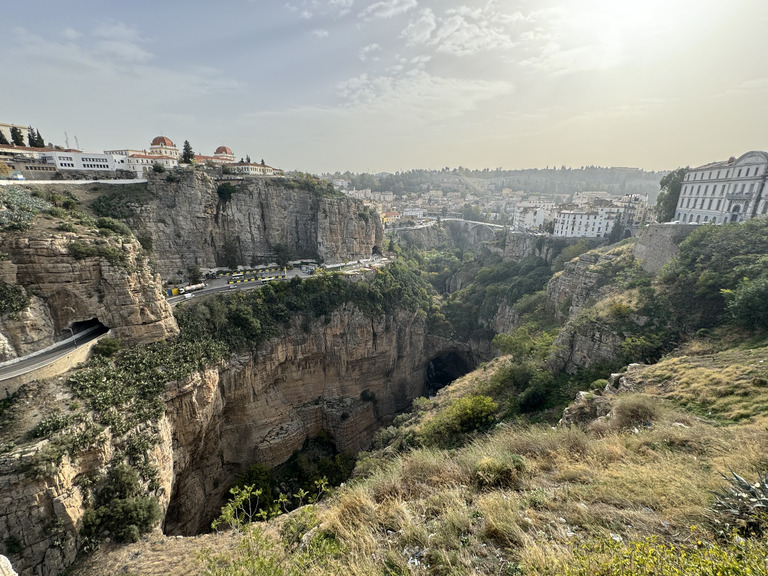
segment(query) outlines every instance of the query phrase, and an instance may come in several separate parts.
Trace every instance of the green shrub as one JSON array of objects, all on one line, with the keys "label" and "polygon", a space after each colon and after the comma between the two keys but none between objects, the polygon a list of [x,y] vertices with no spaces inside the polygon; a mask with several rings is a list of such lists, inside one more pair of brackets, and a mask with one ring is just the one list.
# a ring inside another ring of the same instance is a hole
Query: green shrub
[{"label": "green shrub", "polygon": [[30,303],[30,299],[25,293],[23,288],[0,281],[0,317],[8,314],[20,312],[28,307]]},{"label": "green shrub", "polygon": [[73,415],[69,414],[62,414],[56,411],[43,418],[30,432],[31,438],[49,438],[52,434],[61,430],[73,423],[74,419]]},{"label": "green shrub", "polygon": [[162,173],[166,172],[166,168],[161,164],[159,163],[155,163],[152,169],[154,173]]},{"label": "green shrub", "polygon": [[220,199],[225,202],[229,201],[233,197],[231,196],[239,190],[229,182],[224,182],[217,187],[217,193]]},{"label": "green shrub", "polygon": [[118,339],[107,337],[102,337],[92,348],[93,355],[108,357],[112,356],[120,350],[120,342]]},{"label": "green shrub", "polygon": [[129,237],[133,235],[129,227],[125,224],[109,217],[101,217],[97,219],[96,224],[99,229],[105,230],[109,230],[118,234],[119,235]]},{"label": "green shrub", "polygon": [[62,222],[58,224],[57,229],[61,231],[68,232],[76,232],[77,228],[73,223],[69,222]]},{"label": "green shrub", "polygon": [[617,403],[613,411],[612,423],[615,427],[626,429],[645,425],[657,419],[659,412],[659,408],[655,401],[645,396],[636,395],[623,398]]},{"label": "green shrub", "polygon": [[521,393],[518,397],[518,407],[521,413],[528,413],[539,409],[546,403],[548,396],[548,392],[547,388],[540,384],[535,384]]},{"label": "green shrub", "polygon": [[497,487],[517,489],[522,488],[524,476],[529,467],[524,457],[512,453],[509,457],[502,459],[491,457],[484,457],[479,460],[474,467],[474,478],[476,483],[482,488],[492,488]]},{"label": "green shrub", "polygon": [[460,441],[459,435],[486,428],[493,422],[495,413],[499,407],[491,397],[480,395],[463,397],[455,401],[432,419],[427,422],[421,432],[425,443],[435,445],[449,445]]},{"label": "green shrub", "polygon": [[111,468],[97,497],[97,507],[86,511],[83,517],[81,536],[92,546],[107,534],[118,542],[136,542],[140,535],[149,532],[161,516],[161,511],[156,499],[140,495],[142,489],[137,471],[124,463],[118,463]]},{"label": "green shrub", "polygon": [[68,246],[68,253],[77,260],[81,260],[86,258],[98,256],[99,252],[95,246],[78,241],[73,241]]}]

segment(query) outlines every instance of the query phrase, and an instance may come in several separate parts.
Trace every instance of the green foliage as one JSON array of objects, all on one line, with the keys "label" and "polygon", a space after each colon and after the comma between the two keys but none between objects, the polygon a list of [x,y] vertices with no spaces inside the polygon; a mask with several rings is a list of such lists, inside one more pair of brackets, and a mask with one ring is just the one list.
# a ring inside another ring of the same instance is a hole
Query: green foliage
[{"label": "green foliage", "polygon": [[588,251],[593,247],[589,240],[582,238],[577,242],[568,246],[563,247],[559,254],[553,259],[552,268],[554,272],[563,270],[565,263],[575,258]]},{"label": "green foliage", "polygon": [[61,222],[57,225],[57,229],[61,231],[68,232],[76,232],[77,228],[73,223],[69,222]]},{"label": "green foliage", "polygon": [[722,543],[711,543],[698,540],[682,544],[667,543],[654,536],[643,540],[624,542],[620,539],[607,538],[589,541],[574,547],[572,560],[565,565],[549,568],[538,568],[525,572],[533,576],[719,576],[749,576],[768,573],[768,543],[759,539],[734,538]]},{"label": "green foliage", "polygon": [[20,554],[23,549],[21,542],[15,535],[9,535],[4,539],[4,543],[5,547],[7,553],[13,555]]},{"label": "green foliage", "polygon": [[333,198],[341,198],[345,197],[344,193],[335,189],[331,182],[316,177],[308,173],[297,172],[289,174],[287,178],[276,180],[266,180],[267,185],[279,186],[291,189],[297,189],[309,191],[320,197]]},{"label": "green foliage", "polygon": [[654,211],[659,222],[668,222],[674,220],[676,208],[678,203],[683,181],[688,168],[679,168],[663,176],[660,182],[660,187],[661,191],[657,199]]},{"label": "green foliage", "polygon": [[292,258],[292,252],[290,246],[284,243],[276,243],[272,248],[275,255],[276,263],[281,267],[285,267]]},{"label": "green foliage", "polygon": [[517,490],[522,488],[523,480],[528,470],[528,463],[524,457],[516,454],[512,454],[502,458],[498,457],[483,457],[475,464],[474,471],[474,479],[480,488],[509,488]]},{"label": "green foliage", "polygon": [[155,163],[152,168],[153,172],[156,173],[162,173],[166,172],[166,168],[163,165],[159,163]]},{"label": "green foliage", "polygon": [[0,280],[0,316],[4,316],[7,314],[17,313],[26,309],[30,303],[30,299],[26,294],[22,287],[8,284]]},{"label": "green foliage", "polygon": [[762,329],[768,328],[768,276],[763,276],[754,280],[744,279],[735,291],[725,290],[721,293],[728,299],[727,311],[735,324],[749,330]]},{"label": "green foliage", "polygon": [[722,475],[727,482],[725,487],[714,493],[715,499],[713,505],[713,510],[717,516],[715,520],[723,535],[729,535],[734,529],[744,536],[763,536],[768,529],[768,475],[758,475],[757,482],[751,483],[732,471],[730,477]]},{"label": "green foliage", "polygon": [[33,219],[37,214],[51,210],[53,206],[50,202],[35,196],[20,188],[14,186],[0,187],[0,205],[5,207],[5,210],[0,210],[0,230],[19,231],[26,231],[31,227],[31,223]]},{"label": "green foliage", "polygon": [[238,190],[235,186],[228,182],[224,182],[217,187],[217,193],[222,202],[228,202],[232,197]]},{"label": "green foliage", "polygon": [[395,262],[379,272],[371,282],[351,282],[338,275],[328,274],[308,279],[270,284],[261,289],[238,294],[233,297],[219,296],[176,308],[175,314],[182,333],[192,338],[206,337],[223,343],[232,351],[256,347],[267,339],[279,334],[281,327],[286,326],[296,314],[303,314],[308,320],[325,317],[345,303],[352,303],[368,317],[374,318],[400,310],[429,310],[431,302],[427,286],[416,270],[401,262]]},{"label": "green foliage", "polygon": [[151,236],[147,235],[142,235],[137,237],[137,239],[144,250],[148,252],[153,252],[153,240]]},{"label": "green foliage", "polygon": [[102,230],[108,230],[122,236],[128,237],[132,237],[132,232],[127,225],[112,218],[108,217],[99,217],[96,222],[97,227]]},{"label": "green foliage", "polygon": [[97,507],[86,510],[82,522],[81,535],[84,539],[86,548],[93,549],[101,538],[108,535],[117,542],[136,542],[141,534],[148,533],[161,517],[161,510],[155,498],[140,495],[143,490],[136,470],[124,463],[119,463],[112,466],[102,487],[97,496]]},{"label": "green foliage", "polygon": [[154,198],[154,194],[149,191],[146,183],[139,183],[120,186],[120,191],[107,193],[100,196],[93,201],[92,206],[95,213],[99,216],[122,220],[131,218],[137,215],[137,207],[147,204],[150,200]]},{"label": "green foliage", "polygon": [[105,336],[98,341],[92,348],[93,354],[97,356],[109,357],[112,356],[118,352],[120,348],[120,341],[117,339]]},{"label": "green foliage", "polygon": [[[676,316],[678,323],[694,331],[700,328],[713,326],[721,319],[726,307],[726,296],[739,289],[739,284],[743,285],[740,295],[748,301],[760,290],[762,283],[758,281],[752,289],[749,284],[767,275],[765,271],[768,264],[768,221],[761,219],[753,219],[743,223],[700,227],[688,236],[680,245],[680,256],[662,271],[661,279],[667,288],[666,294],[669,300],[669,308]],[[734,310],[740,309],[738,304]]]},{"label": "green foliage", "polygon": [[430,445],[445,445],[459,441],[461,435],[478,430],[487,428],[493,421],[498,405],[492,398],[482,395],[474,395],[460,398],[452,403],[424,425],[421,434],[425,444]]},{"label": "green foliage", "polygon": [[[498,257],[488,256],[482,259],[472,260],[462,266],[462,275],[473,276],[473,280],[465,287],[447,296],[440,311],[455,329],[454,337],[463,340],[474,338],[491,338],[493,334],[490,326],[502,302],[512,306],[524,296],[541,290],[552,275],[551,271],[542,258],[528,257],[519,262],[504,262]],[[440,276],[446,275],[445,268]]]},{"label": "green foliage", "polygon": [[137,347],[123,351],[110,358],[95,355],[86,368],[74,373],[68,383],[78,398],[84,399],[94,412],[97,422],[111,427],[113,435],[121,435],[140,423],[158,419],[164,412],[162,394],[168,381],[178,380],[211,364],[223,357],[225,350],[220,344],[204,339],[189,341],[178,338],[173,340]]},{"label": "green foliage", "polygon": [[77,260],[81,260],[86,258],[98,256],[99,252],[96,246],[78,241],[73,241],[68,246],[68,253]]},{"label": "green foliage", "polygon": [[195,160],[195,155],[191,145],[188,140],[185,140],[183,146],[182,154],[180,162],[186,164],[192,164]]},{"label": "green foliage", "polygon": [[78,241],[72,241],[68,246],[68,251],[71,256],[78,260],[94,257],[104,257],[112,266],[124,266],[126,262],[126,255],[122,250],[105,242],[98,244],[89,244]]},{"label": "green foliage", "polygon": [[10,130],[11,139],[12,143],[18,146],[24,146],[24,141],[23,134],[20,128],[16,127],[17,126],[12,126]]},{"label": "green foliage", "polygon": [[54,433],[59,431],[69,426],[74,420],[74,416],[71,414],[63,414],[57,411],[55,411],[44,418],[31,430],[30,435],[33,438],[48,438]]}]

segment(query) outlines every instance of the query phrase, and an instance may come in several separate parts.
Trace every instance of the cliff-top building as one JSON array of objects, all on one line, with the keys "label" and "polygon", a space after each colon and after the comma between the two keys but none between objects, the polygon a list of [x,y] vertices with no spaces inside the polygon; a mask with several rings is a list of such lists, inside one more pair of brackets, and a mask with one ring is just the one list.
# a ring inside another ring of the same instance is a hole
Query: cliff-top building
[{"label": "cliff-top building", "polygon": [[751,151],[744,154],[737,159],[732,157],[725,161],[711,163],[689,170],[685,175],[674,219],[684,223],[709,223],[720,224],[730,222],[741,222],[759,216],[765,216],[768,212],[768,199],[765,194],[766,175],[768,174],[768,153],[761,151]]}]

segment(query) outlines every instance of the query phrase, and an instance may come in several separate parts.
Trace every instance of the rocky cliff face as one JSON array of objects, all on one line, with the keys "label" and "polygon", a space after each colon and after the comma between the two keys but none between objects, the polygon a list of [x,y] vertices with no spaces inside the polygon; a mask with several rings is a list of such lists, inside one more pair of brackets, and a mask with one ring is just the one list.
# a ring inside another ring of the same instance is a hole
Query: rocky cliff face
[{"label": "rocky cliff face", "polygon": [[[5,284],[18,287],[30,297],[30,305],[23,310],[0,318],[0,362],[34,352],[70,335],[69,329],[79,323],[100,322],[127,343],[149,342],[164,339],[179,332],[171,310],[162,294],[159,278],[151,270],[139,244],[133,239],[116,237],[102,238],[95,231],[63,232],[47,229],[42,225],[24,233],[4,233],[0,238],[0,251],[8,256],[0,265],[0,278]],[[75,240],[95,250],[109,248],[111,256],[120,258],[121,263],[111,263],[105,256],[91,255],[78,260],[70,254],[69,245]]]},{"label": "rocky cliff face", "polygon": [[322,258],[324,262],[333,263],[370,257],[376,247],[381,249],[383,238],[382,226],[378,214],[363,206],[361,201],[349,198],[326,197],[319,193],[295,187],[292,182],[276,179],[253,178],[228,182],[235,188],[229,199],[222,199],[216,191],[223,182],[214,180],[204,173],[191,170],[180,172],[169,182],[164,174],[149,175],[148,189],[154,199],[143,205],[135,207],[136,214],[131,223],[138,236],[151,238],[159,272],[164,277],[172,276],[192,265],[207,267],[226,266],[232,263],[248,265],[272,261],[275,245],[287,245],[295,258]]},{"label": "rocky cliff face", "polygon": [[257,462],[272,466],[283,463],[309,439],[326,430],[334,440],[338,449],[356,452],[369,445],[375,430],[406,409],[414,398],[425,394],[428,364],[434,357],[452,353],[460,355],[471,365],[477,363],[472,352],[465,347],[427,334],[423,320],[409,313],[373,320],[366,318],[354,307],[348,305],[333,313],[327,322],[316,322],[305,332],[298,321],[287,336],[277,340],[255,357],[245,356],[226,366],[214,368],[189,381],[172,386],[165,395],[173,431],[174,476],[172,501],[165,520],[165,532],[173,534],[192,534],[207,529],[234,477],[250,464]]},{"label": "rocky cliff face", "polygon": [[[298,317],[288,332],[255,354],[241,355],[165,386],[165,415],[147,431],[159,439],[150,454],[149,463],[158,470],[158,496],[165,514],[164,529],[169,534],[190,534],[206,530],[217,513],[234,478],[255,461],[272,467],[285,461],[308,440],[326,430],[341,450],[358,451],[368,445],[376,429],[407,408],[411,400],[425,393],[429,361],[440,356],[455,354],[469,367],[478,363],[474,352],[465,346],[428,334],[421,315],[403,312],[373,320],[349,304],[307,326]],[[83,501],[88,479],[103,474],[115,451],[110,437],[107,442],[73,458],[66,456],[56,471],[42,476],[21,464],[45,448],[46,440],[17,448],[0,456],[0,529],[17,539],[23,553],[10,555],[21,576],[56,574],[70,564],[82,543],[77,535],[85,508]],[[22,400],[63,395],[60,383],[55,381],[32,384],[32,388],[22,389]]]},{"label": "rocky cliff face", "polygon": [[588,252],[565,264],[564,270],[552,278],[547,286],[548,305],[557,319],[566,323],[555,340],[555,351],[550,361],[553,368],[571,373],[578,369],[596,363],[613,361],[617,358],[623,338],[606,322],[602,322],[597,314],[592,318],[582,316],[581,312],[595,304],[612,290],[609,269],[621,259],[631,258],[628,248]]}]

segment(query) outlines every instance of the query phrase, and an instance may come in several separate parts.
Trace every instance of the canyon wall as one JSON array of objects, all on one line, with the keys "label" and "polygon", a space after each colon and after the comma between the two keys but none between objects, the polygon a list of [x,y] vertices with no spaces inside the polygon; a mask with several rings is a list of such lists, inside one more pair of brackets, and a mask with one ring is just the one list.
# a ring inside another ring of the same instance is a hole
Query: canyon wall
[{"label": "canyon wall", "polygon": [[[142,432],[156,435],[159,443],[152,448],[149,463],[158,470],[157,496],[165,513],[163,527],[168,534],[192,534],[207,530],[225,500],[231,482],[254,462],[275,466],[284,462],[308,440],[326,431],[340,450],[355,452],[367,447],[377,429],[408,408],[412,399],[425,394],[429,361],[440,356],[455,354],[470,368],[482,359],[466,346],[428,334],[421,314],[402,311],[388,317],[368,318],[352,305],[346,305],[308,325],[297,317],[284,336],[273,340],[256,353],[238,355],[182,380],[167,383],[165,394],[165,415]],[[72,458],[65,455],[60,465],[44,474],[29,463],[46,447],[47,439],[0,453],[0,530],[18,540],[22,553],[10,555],[20,575],[55,575],[71,563],[82,544],[78,531],[86,507],[84,496],[89,479],[103,474],[116,451],[109,437],[106,442]],[[21,391],[21,402],[63,393],[59,380],[33,383]]]},{"label": "canyon wall", "polygon": [[[319,258],[328,263],[369,258],[375,250],[382,247],[383,233],[379,215],[355,199],[330,195],[302,188],[292,180],[255,178],[227,181],[214,180],[202,171],[187,170],[166,174],[149,174],[147,184],[150,200],[132,206],[135,216],[129,220],[138,237],[151,239],[159,273],[166,279],[193,265],[211,268],[234,263],[247,266],[273,261],[276,245],[288,246],[294,258]],[[221,198],[217,191],[225,183],[235,191]]]},{"label": "canyon wall", "polygon": [[[27,232],[4,232],[0,238],[0,250],[6,257],[0,264],[0,281],[19,290],[29,297],[30,303],[25,309],[0,317],[0,363],[40,350],[70,335],[70,328],[79,323],[100,322],[128,344],[161,340],[176,334],[178,330],[170,308],[163,296],[159,277],[152,271],[141,247],[133,238],[115,237],[103,238],[94,230],[81,230],[77,232],[63,232],[49,228],[51,223],[42,222]],[[100,255],[87,256],[77,259],[70,253],[69,245],[75,241],[97,252],[109,250],[111,259]]]}]

